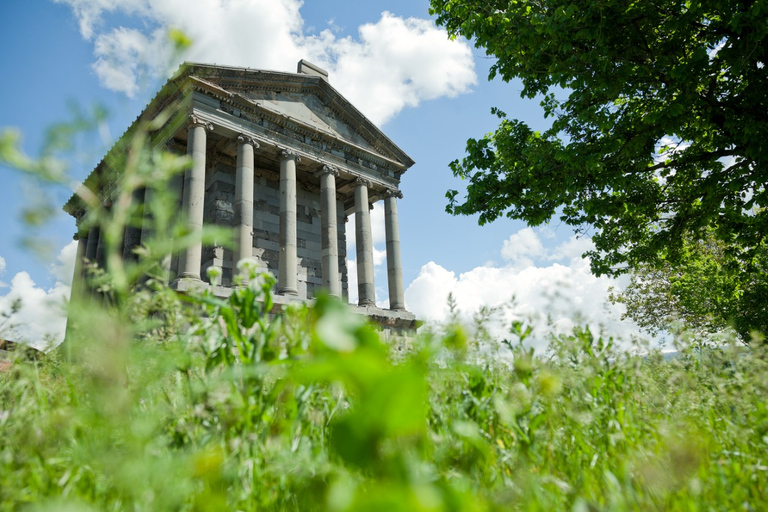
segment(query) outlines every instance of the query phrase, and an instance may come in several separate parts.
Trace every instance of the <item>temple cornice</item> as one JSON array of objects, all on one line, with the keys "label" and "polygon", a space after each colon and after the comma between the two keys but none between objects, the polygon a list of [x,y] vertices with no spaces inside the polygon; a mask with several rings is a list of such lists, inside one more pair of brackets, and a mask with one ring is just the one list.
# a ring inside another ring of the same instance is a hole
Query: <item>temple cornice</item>
[{"label": "temple cornice", "polygon": [[[260,102],[252,100],[238,93],[229,91],[217,85],[195,77],[190,77],[193,90],[210,95],[222,103],[218,110],[237,117],[244,118],[256,124],[263,125],[265,121],[272,122],[282,128],[286,128],[300,135],[321,138],[328,146],[342,147],[350,153],[367,162],[369,168],[375,170],[380,166],[397,175],[405,171],[413,162],[404,163],[393,159],[380,152],[387,152],[371,138],[366,141],[379,152],[373,152],[345,139],[340,139],[338,134],[305,124],[300,120],[270,109]],[[364,131],[359,123],[353,122],[349,124],[360,131]],[[344,118],[340,113],[334,110],[340,118]],[[239,112],[235,113],[236,108]]]},{"label": "temple cornice", "polygon": [[251,137],[262,146],[270,146],[282,149],[289,147],[301,158],[323,165],[330,165],[338,168],[341,173],[353,179],[362,178],[371,181],[373,188],[382,189],[397,188],[399,180],[392,178],[385,178],[360,165],[325,151],[319,151],[308,144],[298,141],[294,138],[286,136],[251,123],[247,126],[238,118],[231,119],[222,116],[219,111],[209,111],[209,107],[198,107],[193,110],[195,115],[214,125],[214,132],[217,128],[227,133],[236,134],[243,133]]}]

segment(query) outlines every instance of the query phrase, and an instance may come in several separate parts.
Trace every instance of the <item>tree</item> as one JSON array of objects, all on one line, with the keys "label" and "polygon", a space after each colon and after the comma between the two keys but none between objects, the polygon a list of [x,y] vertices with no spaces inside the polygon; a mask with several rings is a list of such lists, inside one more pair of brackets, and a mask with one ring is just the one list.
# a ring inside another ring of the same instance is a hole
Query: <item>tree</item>
[{"label": "tree", "polygon": [[431,0],[431,12],[452,36],[465,36],[497,59],[489,74],[509,81],[518,77],[523,83],[522,97],[539,97],[546,116],[552,119],[552,127],[541,133],[495,109],[501,122],[495,132],[468,141],[464,159],[451,162],[452,173],[468,181],[466,197],[460,199],[456,190],[447,191],[449,213],[478,214],[481,225],[505,215],[537,226],[557,216],[578,231],[591,233],[596,249],[588,253],[595,274],[619,275],[641,265],[677,264],[686,254],[684,240],[701,239],[707,229],[723,244],[729,257],[747,265],[762,251],[768,225],[768,93],[768,40],[768,3],[763,1],[715,0],[646,0],[639,2],[620,0]]},{"label": "tree", "polygon": [[630,318],[642,328],[654,335],[677,325],[702,337],[732,327],[743,342],[750,343],[754,331],[768,332],[768,258],[762,247],[751,270],[736,265],[727,255],[725,244],[709,234],[706,238],[695,240],[686,239],[683,243],[683,256],[680,263],[674,266],[666,262],[656,266],[642,264],[632,271],[629,285],[624,290],[611,294],[611,301],[626,305],[625,318]]}]

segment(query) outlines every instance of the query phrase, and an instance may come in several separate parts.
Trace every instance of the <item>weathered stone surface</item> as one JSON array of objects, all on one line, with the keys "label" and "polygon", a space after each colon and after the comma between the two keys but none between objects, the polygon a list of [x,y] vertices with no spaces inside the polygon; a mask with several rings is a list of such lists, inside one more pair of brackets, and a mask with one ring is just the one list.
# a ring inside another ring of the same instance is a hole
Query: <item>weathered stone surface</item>
[{"label": "weathered stone surface", "polygon": [[370,219],[370,205],[368,201],[368,188],[370,183],[365,180],[358,180],[355,189],[355,211],[356,245],[359,305],[364,307],[375,305],[375,294],[373,260],[373,246]]},{"label": "weathered stone surface", "polygon": [[388,279],[390,310],[405,310],[404,290],[402,276],[402,267],[400,247],[399,229],[397,207],[397,200],[399,193],[395,191],[391,191],[386,196],[384,201],[385,205],[385,225],[386,247]]},{"label": "weathered stone surface", "polygon": [[[192,158],[192,164],[185,174],[183,207],[187,217],[187,223],[190,231],[197,234],[202,231],[204,212],[205,180],[206,161],[207,131],[213,129],[211,124],[196,116],[190,116],[188,135],[187,153]],[[200,280],[202,246],[199,242],[189,246],[185,251],[179,274],[181,278]]]}]

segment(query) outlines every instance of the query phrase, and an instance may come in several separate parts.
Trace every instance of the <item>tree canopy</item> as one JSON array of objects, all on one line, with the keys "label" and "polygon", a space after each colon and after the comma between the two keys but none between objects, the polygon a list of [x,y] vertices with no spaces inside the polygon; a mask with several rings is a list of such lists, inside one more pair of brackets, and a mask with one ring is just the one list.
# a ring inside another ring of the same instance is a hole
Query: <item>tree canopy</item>
[{"label": "tree canopy", "polygon": [[558,217],[577,231],[591,233],[596,249],[589,253],[595,274],[618,275],[642,263],[653,265],[678,261],[686,254],[682,242],[709,230],[726,246],[729,256],[743,262],[755,258],[768,229],[768,192],[766,188],[768,149],[768,54],[768,1],[706,0],[698,2],[675,0],[624,1],[620,0],[431,0],[431,12],[452,36],[465,36],[496,59],[489,75],[522,80],[522,97],[539,98],[552,127],[541,133],[497,110],[500,121],[497,131],[467,142],[467,156],[450,164],[454,174],[468,181],[465,197],[450,189],[447,210],[454,214],[479,214],[480,224],[505,216],[537,225]]},{"label": "tree canopy", "polygon": [[708,334],[719,333],[728,328],[733,329],[744,343],[750,344],[755,338],[755,331],[768,334],[768,254],[762,246],[750,268],[734,266],[726,254],[724,243],[714,238],[708,230],[702,238],[695,240],[687,239],[683,241],[683,256],[680,263],[673,265],[665,262],[655,266],[641,264],[633,270],[628,286],[612,294],[611,300],[626,305],[626,316],[653,335],[681,327],[701,340],[706,339]]}]

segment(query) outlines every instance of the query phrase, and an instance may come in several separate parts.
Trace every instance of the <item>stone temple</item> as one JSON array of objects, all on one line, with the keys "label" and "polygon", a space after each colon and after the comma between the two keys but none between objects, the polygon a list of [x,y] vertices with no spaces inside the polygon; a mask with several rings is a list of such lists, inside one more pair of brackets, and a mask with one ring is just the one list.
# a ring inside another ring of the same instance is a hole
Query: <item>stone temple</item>
[{"label": "stone temple", "polygon": [[[391,333],[415,328],[415,317],[405,309],[397,208],[401,175],[415,162],[330,85],[326,71],[302,59],[296,74],[186,62],[133,123],[150,120],[173,104],[183,105],[183,112],[152,134],[152,146],[191,156],[192,165],[169,185],[179,209],[194,232],[207,223],[234,230],[235,249],[195,244],[167,261],[168,286],[180,292],[208,284],[206,269],[214,265],[222,269],[222,280],[213,292],[224,297],[230,293],[237,261],[252,256],[261,269],[277,276],[276,303],[279,308],[294,301],[310,300],[321,288],[340,298],[348,297],[348,272],[357,272],[358,304],[349,307],[370,317]],[[78,255],[73,289],[83,282],[83,260],[104,264],[103,243],[98,227],[80,228],[87,210],[84,203],[76,193],[63,208],[77,220]],[[376,306],[370,209],[376,201],[384,202],[389,308]],[[115,197],[114,181],[120,178],[120,170],[110,169],[108,154],[83,183],[108,209]],[[123,258],[133,257],[142,237],[141,229],[127,227],[123,239]],[[354,215],[356,248],[347,248],[348,215]],[[356,269],[347,269],[347,253],[355,250]],[[141,192],[133,200],[143,201]]]}]

